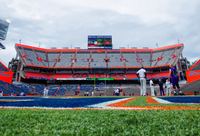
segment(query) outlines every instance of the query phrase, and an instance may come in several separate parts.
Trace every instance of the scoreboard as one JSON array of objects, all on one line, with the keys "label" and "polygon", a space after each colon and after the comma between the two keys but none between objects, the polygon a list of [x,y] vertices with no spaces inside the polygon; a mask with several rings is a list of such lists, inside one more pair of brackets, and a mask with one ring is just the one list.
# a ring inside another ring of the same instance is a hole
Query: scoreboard
[{"label": "scoreboard", "polygon": [[112,36],[108,35],[89,35],[88,38],[88,49],[112,49]]}]

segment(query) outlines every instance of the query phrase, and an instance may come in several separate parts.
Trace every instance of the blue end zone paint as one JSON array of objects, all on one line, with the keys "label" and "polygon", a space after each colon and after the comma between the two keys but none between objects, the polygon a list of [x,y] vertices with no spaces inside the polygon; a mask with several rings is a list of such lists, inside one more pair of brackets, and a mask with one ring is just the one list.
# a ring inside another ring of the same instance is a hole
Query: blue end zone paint
[{"label": "blue end zone paint", "polygon": [[180,96],[178,97],[175,96],[171,97],[157,97],[159,98],[170,102],[177,103],[198,103],[196,104],[200,103],[200,96],[193,96],[195,97],[189,96]]},{"label": "blue end zone paint", "polygon": [[[90,105],[96,104],[104,102],[112,101],[114,100],[123,99],[121,98],[85,98],[51,98],[33,97],[0,97],[0,106],[3,106],[8,107],[6,106],[13,107],[41,107],[58,108],[74,108],[87,107]],[[9,102],[5,100],[12,100],[12,102]],[[20,100],[29,100],[27,101],[18,101]],[[13,100],[16,100],[16,102],[13,102]],[[32,101],[29,101],[30,100]]]}]

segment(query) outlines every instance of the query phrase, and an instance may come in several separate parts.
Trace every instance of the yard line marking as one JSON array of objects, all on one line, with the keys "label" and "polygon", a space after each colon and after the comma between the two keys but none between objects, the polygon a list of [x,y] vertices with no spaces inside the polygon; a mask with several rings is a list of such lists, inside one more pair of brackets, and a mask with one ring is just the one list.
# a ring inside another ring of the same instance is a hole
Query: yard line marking
[{"label": "yard line marking", "polygon": [[168,104],[172,104],[172,102],[158,98],[156,97],[152,97],[152,98],[160,103]]}]

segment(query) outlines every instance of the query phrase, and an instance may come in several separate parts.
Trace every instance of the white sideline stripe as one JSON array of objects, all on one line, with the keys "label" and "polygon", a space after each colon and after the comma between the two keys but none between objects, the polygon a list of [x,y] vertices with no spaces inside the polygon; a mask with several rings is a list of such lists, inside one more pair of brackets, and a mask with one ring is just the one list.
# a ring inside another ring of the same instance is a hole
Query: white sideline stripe
[{"label": "white sideline stripe", "polygon": [[34,107],[36,106],[32,107],[23,107],[7,106],[0,106],[0,109],[27,109],[27,110],[31,109],[35,109],[48,110],[78,110],[76,109],[81,110],[94,110],[92,109],[97,110],[144,110],[147,108],[133,107],[126,107],[128,108],[120,107],[115,107],[99,108],[95,108],[97,107],[92,108],[88,107],[89,108],[83,107],[73,107],[75,108],[66,107],[68,108],[62,107],[57,108],[53,107]]},{"label": "white sideline stripe", "polygon": [[53,109],[51,110],[56,109],[60,110],[69,109],[87,109],[89,108],[81,107],[47,107],[33,106],[27,107],[26,105],[25,107],[21,106],[0,106],[0,109]]},{"label": "white sideline stripe", "polygon": [[120,99],[106,102],[104,102],[96,104],[86,106],[86,107],[93,108],[110,108],[110,106],[107,106],[107,105],[115,103],[126,100],[131,99],[129,98],[123,98],[125,99]]},{"label": "white sideline stripe", "polygon": [[22,102],[25,101],[23,102],[30,101],[35,101],[32,99],[0,99],[0,102]]},{"label": "white sideline stripe", "polygon": [[156,97],[152,97],[152,98],[160,103],[169,104],[173,103],[166,100],[161,99]]},{"label": "white sideline stripe", "polygon": [[31,107],[26,107],[20,106],[22,107],[12,106],[0,106],[0,109],[34,109],[49,110],[71,110],[82,109],[85,110],[83,109],[88,109],[90,108],[80,107],[39,107],[35,106]]}]

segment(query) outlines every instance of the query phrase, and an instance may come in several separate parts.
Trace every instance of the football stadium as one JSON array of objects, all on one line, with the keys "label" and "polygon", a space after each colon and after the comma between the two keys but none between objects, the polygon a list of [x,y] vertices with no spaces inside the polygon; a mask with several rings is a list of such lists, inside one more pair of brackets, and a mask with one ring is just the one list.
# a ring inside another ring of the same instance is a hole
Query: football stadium
[{"label": "football stadium", "polygon": [[[113,45],[113,40],[112,35],[88,35],[88,49],[83,49],[79,47],[73,48],[44,48],[19,42],[14,45],[16,53],[16,57],[9,61],[8,66],[0,61],[0,135],[81,135],[85,136],[90,135],[158,135],[199,135],[200,121],[199,114],[200,116],[200,60],[191,65],[183,54],[184,47],[184,43],[176,43],[154,48],[142,47],[144,48],[135,47],[127,48],[123,47],[116,49]],[[9,22],[0,19],[0,37],[1,41],[6,40],[6,36],[9,26]],[[141,78],[140,71],[141,69],[145,70],[145,76]],[[0,44],[1,49],[6,50],[6,45]],[[174,85],[174,76],[177,77],[177,81]],[[170,84],[168,89],[167,81]],[[145,82],[140,81],[145,78]]]}]

